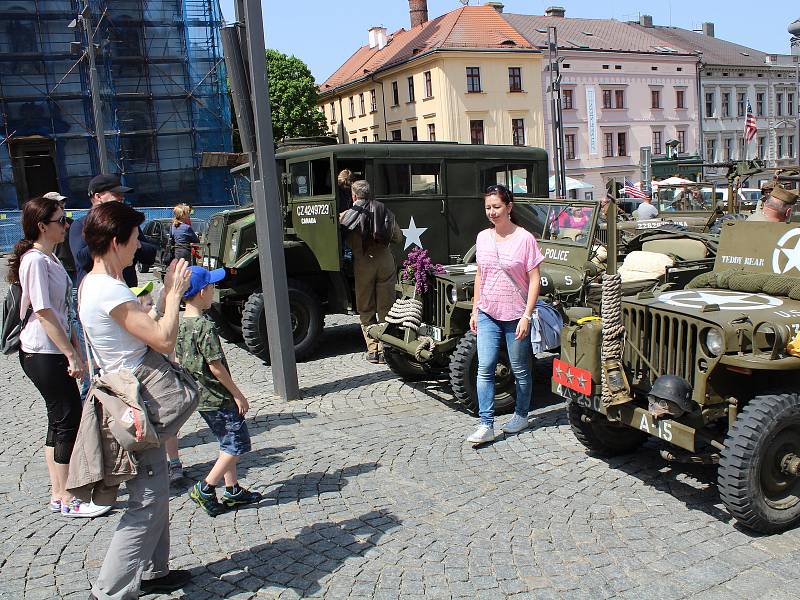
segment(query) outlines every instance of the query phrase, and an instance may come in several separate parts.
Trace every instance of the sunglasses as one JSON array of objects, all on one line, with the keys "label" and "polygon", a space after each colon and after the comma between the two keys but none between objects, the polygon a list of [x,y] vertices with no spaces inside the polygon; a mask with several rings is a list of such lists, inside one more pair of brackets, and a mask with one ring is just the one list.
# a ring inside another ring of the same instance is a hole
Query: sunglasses
[{"label": "sunglasses", "polygon": [[45,223],[58,223],[63,226],[67,224],[67,219],[66,215],[63,215],[57,219],[45,221]]}]

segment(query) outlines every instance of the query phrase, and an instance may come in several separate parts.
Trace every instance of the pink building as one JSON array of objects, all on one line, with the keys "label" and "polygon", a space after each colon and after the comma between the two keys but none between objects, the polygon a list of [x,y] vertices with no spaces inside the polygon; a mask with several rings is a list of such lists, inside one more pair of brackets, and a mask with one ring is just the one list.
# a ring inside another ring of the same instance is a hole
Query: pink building
[{"label": "pink building", "polygon": [[[699,145],[698,80],[698,55],[670,46],[641,27],[613,20],[565,18],[563,8],[551,7],[545,16],[503,14],[504,18],[534,46],[547,51],[547,27],[555,25],[562,64],[562,99],[567,175],[591,185],[593,189],[573,191],[572,196],[598,199],[604,192],[607,182],[613,178],[621,183],[626,176],[637,182],[640,178],[640,147],[650,146],[654,155],[664,154],[666,141],[673,139],[678,140],[680,153],[697,154]],[[545,97],[545,134],[548,153],[552,156],[550,102]],[[542,89],[548,89],[549,76],[546,53],[543,60]]]}]

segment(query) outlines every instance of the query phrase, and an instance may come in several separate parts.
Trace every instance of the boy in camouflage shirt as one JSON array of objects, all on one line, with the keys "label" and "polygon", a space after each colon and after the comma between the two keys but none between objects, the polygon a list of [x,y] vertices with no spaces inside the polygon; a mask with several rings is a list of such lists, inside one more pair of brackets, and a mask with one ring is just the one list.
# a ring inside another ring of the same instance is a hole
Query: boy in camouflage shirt
[{"label": "boy in camouflage shirt", "polygon": [[[195,266],[190,268],[190,286],[184,294],[185,312],[180,324],[176,347],[176,356],[181,365],[193,375],[200,389],[200,399],[198,410],[210,429],[218,439],[220,446],[219,457],[204,481],[196,483],[190,490],[189,497],[213,517],[227,509],[258,502],[263,498],[260,493],[247,490],[239,485],[237,475],[237,463],[240,457],[251,450],[251,443],[244,417],[249,408],[248,401],[233,381],[219,339],[211,321],[203,317],[203,313],[209,309],[213,300],[213,286],[225,277],[225,269],[209,270]],[[215,488],[223,479],[225,484],[225,491],[220,504],[217,498]]]}]

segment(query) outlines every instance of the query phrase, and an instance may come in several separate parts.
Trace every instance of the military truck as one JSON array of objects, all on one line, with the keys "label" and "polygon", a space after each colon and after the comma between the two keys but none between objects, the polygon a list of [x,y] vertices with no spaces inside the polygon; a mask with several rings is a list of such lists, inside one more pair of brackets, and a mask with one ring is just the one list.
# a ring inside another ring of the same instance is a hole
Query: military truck
[{"label": "military truck", "polygon": [[[383,343],[386,362],[393,372],[405,379],[420,379],[447,375],[455,399],[474,412],[477,408],[476,376],[477,372],[477,338],[469,329],[469,319],[473,304],[475,267],[474,252],[470,252],[463,263],[445,266],[446,273],[436,276],[430,291],[420,297],[412,284],[398,283],[400,299],[417,298],[422,302],[421,326],[418,330],[405,324],[387,323],[371,327],[370,335]],[[514,203],[514,211],[522,226],[534,235],[544,256],[540,271],[541,282],[540,295],[567,315],[588,316],[598,312],[600,301],[600,280],[604,272],[606,224],[601,220],[597,203],[583,200],[529,199],[516,197]],[[678,289],[697,274],[711,269],[716,246],[714,238],[690,232],[676,232],[671,228],[666,231],[650,229],[632,233],[622,254],[645,250],[662,254],[673,246],[672,241],[680,237],[686,241],[659,272],[632,268],[624,286],[631,292],[661,286],[667,289]],[[501,349],[495,380],[495,408],[498,413],[509,412],[514,406],[515,383],[507,355]],[[569,215],[581,214],[581,227],[570,227]],[[633,254],[632,265],[638,255]]]},{"label": "military truck", "polygon": [[[322,334],[325,314],[355,312],[354,278],[337,216],[350,203],[350,198],[342,198],[336,186],[337,173],[346,168],[370,183],[375,198],[385,203],[394,213],[405,237],[402,244],[392,247],[398,267],[409,250],[418,247],[425,248],[436,262],[458,262],[469,251],[479,230],[484,227],[483,192],[489,185],[501,183],[509,186],[521,198],[547,195],[547,155],[543,150],[531,147],[402,142],[330,145],[302,148],[280,148],[276,155],[278,166],[289,296],[296,357],[299,361],[312,355]],[[230,275],[218,285],[212,315],[230,337],[242,335],[248,350],[268,360],[263,297],[261,291],[254,212],[251,206],[217,214],[210,219],[204,251],[209,268],[225,267]],[[237,197],[249,199],[248,171],[244,166],[234,170]]]},{"label": "military truck", "polygon": [[[800,358],[787,352],[787,344],[800,330],[800,228],[795,224],[725,222],[713,270],[694,279],[682,290],[647,292],[621,298],[621,319],[625,332],[620,364],[601,358],[602,321],[573,319],[562,331],[561,352],[553,367],[553,390],[567,399],[569,420],[577,439],[593,454],[611,456],[633,451],[650,437],[667,444],[666,457],[718,463],[718,485],[721,499],[732,516],[743,525],[759,532],[775,532],[800,523]],[[605,377],[607,388],[604,396],[600,377]]]}]

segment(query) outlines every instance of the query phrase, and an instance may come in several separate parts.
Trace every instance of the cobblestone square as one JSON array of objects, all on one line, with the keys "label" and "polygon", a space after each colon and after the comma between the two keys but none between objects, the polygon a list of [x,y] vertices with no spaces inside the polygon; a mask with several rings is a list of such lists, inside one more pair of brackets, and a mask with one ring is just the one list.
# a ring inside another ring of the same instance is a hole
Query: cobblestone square
[{"label": "cobblestone square", "polygon": [[[271,369],[236,345],[225,345],[234,378],[252,403],[248,420],[254,449],[239,465],[243,483],[266,494],[263,503],[212,519],[197,509],[187,496],[188,482],[172,490],[172,566],[192,569],[192,585],[171,597],[198,600],[214,598],[447,599],[610,598],[797,599],[800,531],[762,537],[737,528],[719,502],[713,467],[666,464],[650,443],[634,455],[602,461],[588,456],[569,430],[563,404],[549,393],[544,377],[536,384],[532,428],[477,450],[463,442],[476,421],[453,404],[444,382],[402,383],[385,367],[364,361],[360,331],[352,317],[329,318],[321,354],[298,367],[303,400],[286,403],[272,397]],[[86,599],[126,500],[124,485],[112,514],[93,520],[66,519],[48,512],[48,479],[42,455],[46,421],[44,403],[13,357],[3,358],[0,459],[0,593],[2,599]],[[182,430],[180,440],[182,458],[192,479],[202,478],[215,460],[217,444],[198,414]]]}]

